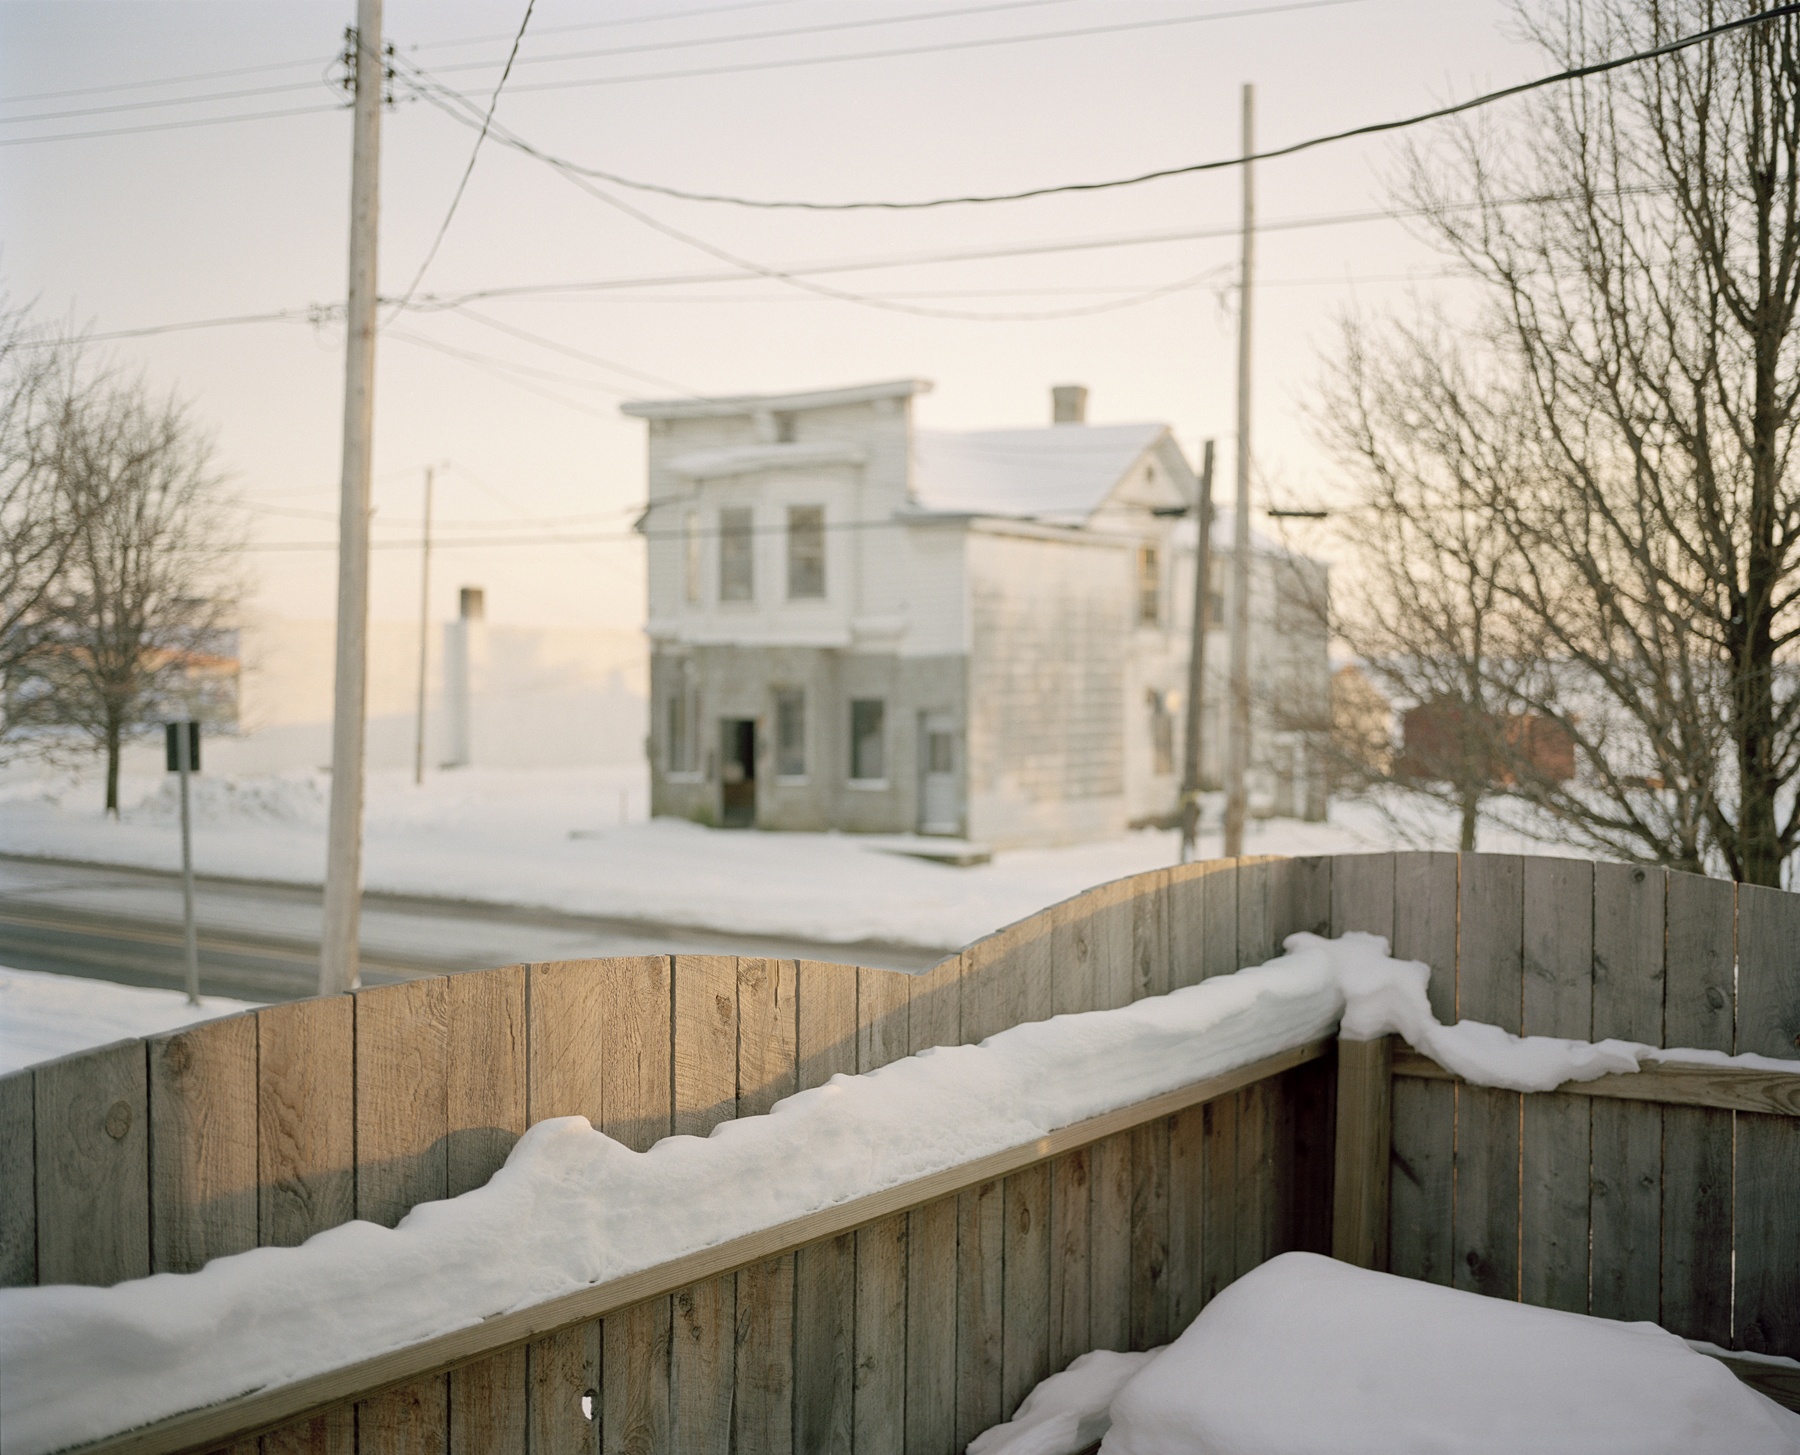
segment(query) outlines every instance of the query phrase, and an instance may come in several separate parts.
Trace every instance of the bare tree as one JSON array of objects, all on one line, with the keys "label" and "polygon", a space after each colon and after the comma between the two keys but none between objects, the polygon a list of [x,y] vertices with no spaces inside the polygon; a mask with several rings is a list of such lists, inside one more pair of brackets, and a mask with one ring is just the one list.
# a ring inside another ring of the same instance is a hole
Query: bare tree
[{"label": "bare tree", "polygon": [[[1789,473],[1800,380],[1800,29],[1789,16],[1576,85],[1545,91],[1513,138],[1461,131],[1449,157],[1412,156],[1407,201],[1426,208],[1432,233],[1466,265],[1488,299],[1483,328],[1431,341],[1430,354],[1471,415],[1518,410],[1507,458],[1469,477],[1472,508],[1508,551],[1492,598],[1516,645],[1473,657],[1494,710],[1552,725],[1573,754],[1572,775],[1500,773],[1499,791],[1550,819],[1560,836],[1614,855],[1776,884],[1800,837],[1793,782],[1800,765],[1800,479]],[[1519,13],[1529,32],[1563,65],[1647,48],[1754,9],[1742,0],[1573,0]],[[1422,360],[1416,336],[1387,359],[1401,387]]]},{"label": "bare tree", "polygon": [[234,543],[225,523],[208,441],[179,401],[153,399],[142,384],[106,387],[66,401],[55,420],[52,465],[60,497],[76,528],[64,566],[53,636],[31,658],[38,688],[22,705],[22,717],[83,732],[106,757],[105,808],[118,813],[120,755],[125,742],[163,717],[203,716],[210,685],[202,666],[217,650],[234,595],[229,573]]}]

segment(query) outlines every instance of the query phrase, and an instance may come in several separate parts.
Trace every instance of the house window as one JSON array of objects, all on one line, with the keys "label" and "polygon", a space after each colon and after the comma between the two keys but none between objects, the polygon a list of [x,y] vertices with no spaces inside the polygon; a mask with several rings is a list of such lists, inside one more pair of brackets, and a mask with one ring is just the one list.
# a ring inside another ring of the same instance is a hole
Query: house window
[{"label": "house window", "polygon": [[698,693],[691,685],[685,663],[676,671],[674,685],[667,701],[667,771],[672,774],[691,774],[698,772],[697,732],[699,709]]},{"label": "house window", "polygon": [[823,506],[788,507],[788,595],[790,599],[821,598],[825,597],[825,547]]},{"label": "house window", "polygon": [[851,780],[876,781],[885,779],[884,728],[885,702],[881,699],[854,699],[850,705],[851,752]]},{"label": "house window", "polygon": [[1160,617],[1160,567],[1157,549],[1153,544],[1139,544],[1137,555],[1138,615],[1140,624],[1156,625]]},{"label": "house window", "polygon": [[775,412],[773,419],[776,443],[794,443],[796,439],[796,418],[793,412]]},{"label": "house window", "polygon": [[684,522],[684,562],[685,596],[688,603],[698,603],[701,599],[702,542],[699,513],[687,512]]},{"label": "house window", "polygon": [[776,741],[776,773],[778,778],[801,779],[806,776],[805,731],[805,691],[799,688],[783,688],[775,691]]},{"label": "house window", "polygon": [[752,511],[748,508],[726,508],[719,512],[719,597],[721,601],[752,601],[754,595]]}]

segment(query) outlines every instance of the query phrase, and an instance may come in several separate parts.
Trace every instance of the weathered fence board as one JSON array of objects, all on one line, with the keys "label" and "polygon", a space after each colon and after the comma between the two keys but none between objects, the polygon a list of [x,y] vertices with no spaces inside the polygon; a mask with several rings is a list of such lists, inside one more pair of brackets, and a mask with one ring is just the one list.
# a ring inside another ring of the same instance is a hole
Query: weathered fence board
[{"label": "weathered fence board", "polygon": [[251,1016],[239,1014],[148,1040],[150,1159],[151,1266],[157,1272],[190,1272],[203,1266],[209,1259],[254,1248],[258,1242],[256,1090],[257,1025]]},{"label": "weathered fence board", "polygon": [[36,1222],[39,1282],[105,1285],[151,1273],[150,1244],[146,1052],[142,1042],[126,1042],[94,1052],[47,1063],[35,1069]]},{"label": "weathered fence board", "polygon": [[[1800,1236],[1796,1236],[1795,1197],[1800,1185],[1800,1119],[1737,1113],[1736,1118],[1734,1225],[1735,1279],[1733,1349],[1800,1357]],[[1745,884],[1738,889],[1736,1052],[1786,1058],[1800,1057],[1800,895]]]},{"label": "weathered fence board", "polygon": [[[1679,1335],[1731,1347],[1731,1290],[1733,1118],[1731,1112],[1668,1106],[1663,1109],[1661,1312],[1658,1323]],[[1666,884],[1667,926],[1663,1044],[1731,1053],[1734,1049],[1735,999],[1735,885],[1671,871]]]},{"label": "weathered fence board", "polygon": [[[296,1242],[355,1213],[391,1224],[418,1202],[479,1187],[531,1122],[574,1113],[640,1151],[670,1132],[697,1135],[841,1072],[866,1072],[931,1046],[969,1044],[1019,1021],[1118,1005],[1270,958],[1290,932],[1368,930],[1434,967],[1428,991],[1440,1019],[1483,1018],[1529,1034],[1614,1037],[1794,1057],[1800,1026],[1800,899],[1649,870],[1503,856],[1406,854],[1225,861],[1160,870],[1087,892],[977,944],[921,976],[790,961],[687,955],[518,967],[273,1008],[123,1049],[133,1124],[149,1151],[121,1181],[139,1200],[122,1221],[155,1267],[189,1266],[239,1246]],[[872,1200],[865,1223],[831,1213],[815,1233],[689,1264],[690,1286],[645,1281],[551,1319],[445,1359],[366,1376],[346,1403],[261,1437],[262,1451],[831,1450],[942,1455],[1012,1410],[1035,1381],[1090,1347],[1141,1348],[1168,1339],[1233,1278],[1284,1249],[1332,1246],[1338,1061],[1316,1051],[1195,1103],[1181,1100],[918,1193],[918,1203]],[[1794,1352],[1800,1271],[1783,1220],[1800,1172],[1792,1080],[1671,1064],[1527,1099],[1460,1086],[1406,1051],[1394,1057],[1386,1251],[1394,1270],[1555,1306],[1645,1318],[1734,1347]],[[41,1218],[64,1148],[43,1096],[68,1093],[55,1066],[0,1080],[0,1273],[31,1282],[57,1239]],[[328,1402],[285,1404],[289,1419]]]},{"label": "weathered fence board", "polygon": [[[1589,1312],[1626,1321],[1655,1321],[1658,1316],[1662,1232],[1663,1110],[1656,1106],[1597,1100],[1591,1108],[1592,1238],[1601,1255],[1592,1261]],[[1595,1039],[1615,1038],[1662,1045],[1666,873],[1638,866],[1599,864],[1594,866],[1594,917],[1592,1034]]]}]

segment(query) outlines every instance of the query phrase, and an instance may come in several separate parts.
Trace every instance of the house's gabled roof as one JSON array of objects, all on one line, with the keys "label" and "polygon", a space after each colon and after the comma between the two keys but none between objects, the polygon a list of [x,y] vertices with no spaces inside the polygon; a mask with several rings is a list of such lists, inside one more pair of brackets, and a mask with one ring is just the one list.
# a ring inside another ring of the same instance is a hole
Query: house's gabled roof
[{"label": "house's gabled roof", "polygon": [[619,409],[628,416],[650,419],[672,419],[743,416],[834,407],[889,398],[905,398],[929,392],[933,386],[930,380],[902,379],[827,390],[795,393],[624,402]]},{"label": "house's gabled roof", "polygon": [[967,432],[916,431],[914,435],[913,497],[918,507],[937,512],[1025,518],[1054,523],[1078,524],[1087,521],[1135,463],[1169,432],[1162,423],[1112,425],[1071,424],[1037,428]]}]

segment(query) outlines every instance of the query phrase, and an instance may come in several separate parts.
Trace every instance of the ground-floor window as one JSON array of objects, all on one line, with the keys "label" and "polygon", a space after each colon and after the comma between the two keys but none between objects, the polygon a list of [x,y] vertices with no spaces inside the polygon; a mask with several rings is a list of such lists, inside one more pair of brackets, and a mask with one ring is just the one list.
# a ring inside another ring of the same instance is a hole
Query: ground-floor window
[{"label": "ground-floor window", "polygon": [[699,693],[692,687],[685,666],[674,674],[674,683],[667,700],[666,771],[672,774],[696,773],[698,769],[698,739]]},{"label": "ground-floor window", "polygon": [[775,690],[776,744],[776,774],[778,778],[804,778],[807,772],[805,732],[805,691],[800,688],[783,688]]},{"label": "ground-floor window", "polygon": [[880,780],[886,777],[884,742],[885,702],[881,699],[853,699],[850,704],[851,762],[850,777],[854,780]]}]

